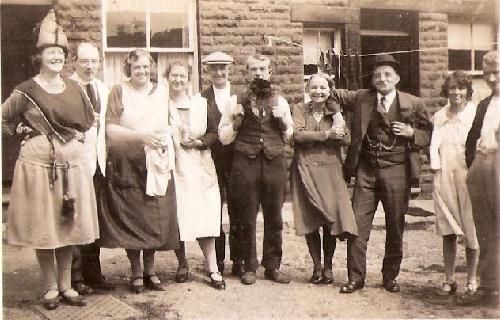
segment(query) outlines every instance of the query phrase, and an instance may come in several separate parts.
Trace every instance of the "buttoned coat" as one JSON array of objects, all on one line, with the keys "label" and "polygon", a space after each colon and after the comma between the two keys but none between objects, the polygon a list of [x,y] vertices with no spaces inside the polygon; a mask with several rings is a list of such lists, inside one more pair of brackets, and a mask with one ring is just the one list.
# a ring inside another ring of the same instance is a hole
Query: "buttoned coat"
[{"label": "buttoned coat", "polygon": [[[377,100],[376,90],[372,89],[363,89],[353,91],[349,90],[335,89],[332,96],[340,103],[345,111],[352,112],[351,131],[351,143],[348,150],[346,160],[344,164],[344,174],[345,178],[349,178],[355,175],[363,141],[365,137],[372,113],[376,112]],[[419,153],[422,148],[429,146],[432,129],[432,124],[428,113],[422,100],[415,96],[397,90],[396,98],[399,101],[401,122],[410,124],[414,130],[414,135],[413,139],[408,139],[408,146],[409,150],[408,159],[411,183],[419,180],[421,163]]]}]

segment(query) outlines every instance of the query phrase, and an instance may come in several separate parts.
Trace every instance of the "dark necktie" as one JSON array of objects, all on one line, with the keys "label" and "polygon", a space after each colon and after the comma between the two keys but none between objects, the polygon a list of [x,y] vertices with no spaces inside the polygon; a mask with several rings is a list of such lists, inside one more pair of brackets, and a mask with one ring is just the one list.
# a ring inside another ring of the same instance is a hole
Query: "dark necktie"
[{"label": "dark necktie", "polygon": [[93,108],[95,112],[99,113],[100,111],[100,104],[97,98],[96,93],[91,83],[88,83],[86,86],[86,91],[91,103]]},{"label": "dark necktie", "polygon": [[386,105],[386,98],[385,96],[381,96],[380,102],[377,107],[377,111],[382,115],[386,115],[387,114]]}]

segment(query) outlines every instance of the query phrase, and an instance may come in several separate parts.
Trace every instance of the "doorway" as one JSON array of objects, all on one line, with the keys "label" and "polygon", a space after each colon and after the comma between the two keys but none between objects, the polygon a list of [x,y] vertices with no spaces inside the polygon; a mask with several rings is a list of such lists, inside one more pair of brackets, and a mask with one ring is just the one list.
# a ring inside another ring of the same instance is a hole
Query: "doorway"
[{"label": "doorway", "polygon": [[[0,6],[1,18],[1,85],[2,103],[6,100],[16,86],[36,74],[31,64],[31,57],[34,52],[37,36],[34,31],[36,24],[42,20],[52,6],[50,4],[28,5],[3,4]],[[18,155],[20,144],[20,139],[14,136],[2,135],[2,181],[3,185],[9,185],[12,179],[15,163]]]},{"label": "doorway", "polygon": [[[407,51],[403,53],[393,53],[394,58],[400,63],[401,67],[400,82],[398,86],[399,90],[417,95],[419,94],[419,79],[418,52],[410,52],[418,48],[418,19],[417,12],[395,10],[361,9],[361,51],[363,55],[381,53],[389,53],[397,51]],[[362,56],[362,65],[363,87],[367,88],[371,87],[371,79],[370,74],[375,56]]]}]

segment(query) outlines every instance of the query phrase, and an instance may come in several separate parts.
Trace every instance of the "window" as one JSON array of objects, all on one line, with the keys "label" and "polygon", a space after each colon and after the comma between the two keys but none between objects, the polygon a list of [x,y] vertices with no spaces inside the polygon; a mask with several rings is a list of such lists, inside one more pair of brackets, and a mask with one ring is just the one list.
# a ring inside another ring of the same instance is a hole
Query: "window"
[{"label": "window", "polygon": [[303,35],[303,46],[304,68],[304,75],[307,80],[312,74],[318,73],[319,69],[323,72],[331,74],[334,73],[331,67],[332,61],[329,61],[329,50],[335,52],[337,55],[340,51],[340,42],[341,44],[340,32],[334,29],[318,28],[304,28]]},{"label": "window", "polygon": [[[142,48],[149,51],[157,63],[158,81],[164,81],[162,75],[168,62],[177,59],[185,60],[192,66],[193,70],[197,70],[196,25],[195,0],[174,1],[170,0],[103,0],[103,11],[105,36],[103,38],[103,44],[105,59],[105,81],[109,85],[121,82],[124,78],[121,67],[124,58],[128,52],[135,48]],[[198,86],[198,73],[193,72],[192,84],[195,91]]]},{"label": "window", "polygon": [[458,18],[450,17],[448,27],[448,44],[449,66],[449,71],[458,70],[465,70],[473,73],[481,73],[482,67],[482,58],[484,54],[491,50],[495,49],[496,33],[494,25],[485,23],[468,23]]}]

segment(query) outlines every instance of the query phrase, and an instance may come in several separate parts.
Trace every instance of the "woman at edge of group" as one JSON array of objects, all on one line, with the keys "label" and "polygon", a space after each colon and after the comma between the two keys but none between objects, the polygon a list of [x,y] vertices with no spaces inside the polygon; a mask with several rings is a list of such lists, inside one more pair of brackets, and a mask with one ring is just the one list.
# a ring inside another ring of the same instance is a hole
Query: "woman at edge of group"
[{"label": "woman at edge of group", "polygon": [[[297,235],[305,235],[309,251],[314,264],[313,273],[309,281],[314,284],[333,284],[332,261],[336,246],[336,238],[343,239],[357,235],[357,227],[347,188],[342,171],[341,146],[346,145],[350,142],[350,137],[338,105],[329,99],[334,83],[327,75],[315,74],[309,79],[306,89],[312,101],[295,107],[293,111],[294,133],[294,158],[291,169],[291,188],[295,226]],[[324,268],[322,268],[321,259],[322,247],[319,230],[321,226],[323,230],[323,242]]]},{"label": "woman at edge of group", "polygon": [[61,27],[57,25],[54,11],[51,9],[41,24],[33,64],[40,71],[34,77],[19,84],[11,95],[2,105],[2,118],[5,125],[17,126],[16,134],[25,134],[16,163],[12,185],[7,224],[7,238],[9,244],[35,248],[37,258],[44,284],[45,293],[41,301],[45,308],[51,310],[58,307],[60,300],[68,305],[81,306],[87,305],[71,286],[72,246],[91,243],[99,236],[99,228],[97,220],[96,203],[89,163],[85,151],[87,147],[83,139],[84,133],[93,125],[94,119],[92,105],[77,83],[61,76],[67,54],[67,39]]},{"label": "woman at edge of group", "polygon": [[221,208],[219,188],[214,164],[208,146],[202,141],[203,137],[208,130],[217,131],[217,127],[207,127],[207,102],[205,98],[191,95],[186,91],[190,78],[190,67],[183,61],[175,60],[168,65],[164,75],[169,84],[170,108],[177,111],[172,113],[172,125],[174,133],[174,142],[176,149],[176,164],[174,172],[177,194],[177,211],[180,239],[180,248],[175,251],[179,264],[175,280],[180,283],[187,281],[189,272],[184,243],[186,241],[198,241],[200,247],[206,260],[210,278],[210,284],[214,289],[222,290],[226,289],[226,283],[218,269],[215,248],[215,238],[220,235],[220,222]]},{"label": "woman at edge of group", "polygon": [[[113,87],[110,92],[106,117],[106,131],[108,154],[106,181],[99,196],[102,206],[100,218],[101,233],[100,246],[110,248],[125,248],[131,267],[132,277],[130,286],[131,292],[140,293],[146,288],[158,291],[164,290],[154,268],[154,256],[156,250],[170,250],[178,248],[178,237],[174,183],[171,174],[174,163],[174,151],[169,123],[168,92],[164,86],[150,81],[155,64],[149,53],[141,48],[128,52],[123,65],[123,71],[128,80]],[[163,169],[157,170],[149,165],[149,152],[161,157],[156,159]],[[144,269],[142,269],[140,258],[141,250],[143,254]],[[149,189],[153,185],[153,190]]]},{"label": "woman at edge of group", "polygon": [[447,77],[442,87],[442,96],[447,97],[450,102],[433,116],[434,126],[430,148],[430,166],[434,174],[434,180],[433,197],[436,216],[435,230],[436,234],[443,237],[443,256],[446,280],[439,292],[443,295],[453,295],[457,290],[457,284],[455,280],[455,262],[457,250],[457,241],[466,246],[467,276],[466,294],[474,294],[477,288],[476,274],[479,256],[479,247],[466,180],[467,174],[467,168],[465,158],[465,143],[475,115],[476,107],[471,101],[473,91],[471,77],[462,71],[456,71]]}]

